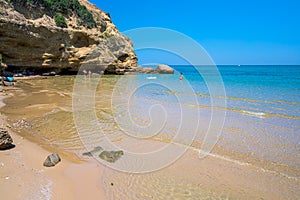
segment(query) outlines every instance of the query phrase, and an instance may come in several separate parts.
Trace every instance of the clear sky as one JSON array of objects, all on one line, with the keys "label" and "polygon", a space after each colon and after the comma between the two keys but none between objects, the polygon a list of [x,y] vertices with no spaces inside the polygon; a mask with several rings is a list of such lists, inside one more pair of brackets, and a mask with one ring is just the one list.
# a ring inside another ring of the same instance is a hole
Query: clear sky
[{"label": "clear sky", "polygon": [[210,55],[216,64],[300,64],[300,0],[253,0],[249,1],[237,0],[186,0],[180,1],[172,0],[153,0],[149,1],[137,0],[89,0],[103,10],[110,13],[113,21],[120,31],[125,31],[131,29],[145,27],[159,27],[171,29],[178,31],[191,37],[203,46]]}]

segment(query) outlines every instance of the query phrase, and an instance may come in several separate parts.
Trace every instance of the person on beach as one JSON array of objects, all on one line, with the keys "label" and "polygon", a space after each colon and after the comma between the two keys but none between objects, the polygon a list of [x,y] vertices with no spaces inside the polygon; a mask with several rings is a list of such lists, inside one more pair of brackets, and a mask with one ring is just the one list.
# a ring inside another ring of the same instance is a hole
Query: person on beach
[{"label": "person on beach", "polygon": [[5,77],[3,76],[1,76],[1,81],[3,86],[7,86],[4,81],[5,79]]},{"label": "person on beach", "polygon": [[14,80],[14,78],[12,77],[6,77],[2,76],[1,79],[3,86],[7,86],[5,83],[5,81],[9,82],[12,87]]},{"label": "person on beach", "polygon": [[84,76],[87,77],[88,72],[84,69],[83,72]]},{"label": "person on beach", "polygon": [[[6,76],[5,75],[5,71],[3,66],[2,68],[2,63],[0,60],[0,76],[1,74],[0,78],[1,76],[1,81],[3,85],[3,86],[7,86],[5,83],[5,81],[8,81]],[[10,77],[11,78],[13,79],[14,78]]]},{"label": "person on beach", "polygon": [[183,79],[183,74],[181,72],[179,77],[180,81],[184,80]]},{"label": "person on beach", "polygon": [[12,87],[14,80],[14,78],[12,76],[9,76],[5,77],[5,80],[3,80],[9,82]]}]

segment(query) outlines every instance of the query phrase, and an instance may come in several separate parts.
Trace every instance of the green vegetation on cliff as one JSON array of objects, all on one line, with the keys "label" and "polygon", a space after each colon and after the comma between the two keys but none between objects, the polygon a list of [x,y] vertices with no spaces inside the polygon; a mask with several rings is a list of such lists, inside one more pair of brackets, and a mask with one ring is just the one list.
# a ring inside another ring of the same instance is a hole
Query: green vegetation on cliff
[{"label": "green vegetation on cliff", "polygon": [[58,12],[55,16],[54,20],[55,20],[57,26],[64,28],[68,27],[67,26],[65,19],[63,15],[59,13]]},{"label": "green vegetation on cliff", "polygon": [[35,6],[43,7],[44,9],[50,16],[55,18],[56,24],[61,27],[65,27],[66,23],[62,23],[65,22],[65,18],[63,21],[62,17],[68,17],[72,14],[74,13],[78,19],[79,25],[83,25],[89,28],[91,28],[96,27],[96,23],[91,13],[85,6],[80,4],[77,0],[7,0],[12,3],[15,4],[27,6]]}]

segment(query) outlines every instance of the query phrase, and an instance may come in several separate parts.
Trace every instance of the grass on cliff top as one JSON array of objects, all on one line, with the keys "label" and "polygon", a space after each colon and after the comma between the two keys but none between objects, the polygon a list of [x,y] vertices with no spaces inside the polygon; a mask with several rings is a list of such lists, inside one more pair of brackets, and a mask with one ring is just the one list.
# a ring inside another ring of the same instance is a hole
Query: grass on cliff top
[{"label": "grass on cliff top", "polygon": [[[71,16],[69,15],[73,13],[74,13],[79,20],[79,25],[83,25],[89,28],[93,28],[96,27],[96,23],[91,13],[85,6],[80,4],[77,0],[6,0],[9,2],[20,5],[24,6],[29,5],[44,7],[45,9],[51,16],[56,18],[57,15],[60,14],[65,17]],[[56,23],[59,27],[63,27],[66,25],[63,23]],[[59,22],[62,22],[61,16]]]},{"label": "grass on cliff top", "polygon": [[59,13],[57,13],[54,18],[55,21],[57,26],[64,28],[67,28],[67,24],[63,15]]}]

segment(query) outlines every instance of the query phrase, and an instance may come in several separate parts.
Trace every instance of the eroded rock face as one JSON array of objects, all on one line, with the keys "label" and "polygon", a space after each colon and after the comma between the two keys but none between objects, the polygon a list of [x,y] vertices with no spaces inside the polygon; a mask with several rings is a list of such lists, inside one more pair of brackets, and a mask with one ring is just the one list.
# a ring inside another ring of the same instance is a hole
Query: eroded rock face
[{"label": "eroded rock face", "polygon": [[6,149],[11,147],[13,144],[12,145],[13,141],[7,130],[3,128],[0,128],[0,150]]},{"label": "eroded rock face", "polygon": [[[108,14],[100,10],[95,6],[84,0],[79,1],[81,4],[86,6],[93,16],[96,23],[96,28],[88,28],[77,24],[76,16],[72,15],[66,20],[69,28],[61,28],[57,26],[53,18],[47,15],[47,12],[40,8],[34,8],[29,5],[24,6],[20,8],[4,0],[0,0],[0,52],[3,56],[3,61],[8,65],[10,69],[30,69],[42,72],[48,72],[52,71],[59,72],[77,72],[81,66],[94,72],[100,72],[116,74],[123,74],[128,71],[137,67],[137,58],[133,50],[133,45],[131,41],[119,32],[111,20]],[[32,14],[33,10],[36,14]]]}]

